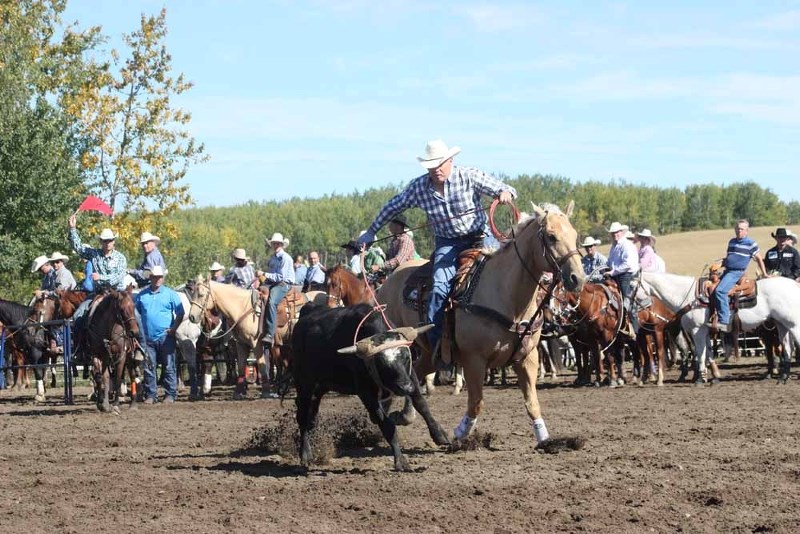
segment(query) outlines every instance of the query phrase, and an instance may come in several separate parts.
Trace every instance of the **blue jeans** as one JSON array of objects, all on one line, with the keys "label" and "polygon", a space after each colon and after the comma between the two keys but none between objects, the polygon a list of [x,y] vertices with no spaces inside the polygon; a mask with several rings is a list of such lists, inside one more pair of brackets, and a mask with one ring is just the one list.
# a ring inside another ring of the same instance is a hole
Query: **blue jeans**
[{"label": "blue jeans", "polygon": [[[134,308],[135,313],[135,317],[137,324],[139,332],[138,341],[144,351],[147,343],[146,340],[144,330],[142,325],[142,321],[141,316],[137,308]],[[174,353],[174,348],[173,351]]]},{"label": "blue jeans", "polygon": [[291,286],[287,284],[281,283],[271,286],[269,294],[269,302],[267,308],[267,315],[265,321],[265,333],[274,338],[276,327],[277,308],[280,303],[288,292]]},{"label": "blue jeans", "polygon": [[718,322],[726,325],[730,323],[730,311],[728,293],[736,284],[744,274],[744,270],[737,270],[733,271],[729,270],[725,272],[715,290],[714,296],[718,315]]},{"label": "blue jeans", "polygon": [[168,335],[159,340],[151,340],[146,342],[145,349],[150,365],[144,365],[144,390],[145,398],[156,398],[157,392],[156,365],[159,363],[163,366],[164,376],[163,386],[165,390],[165,396],[174,399],[177,397],[177,386],[176,363],[175,355],[176,343],[175,337]]},{"label": "blue jeans", "polygon": [[460,253],[471,248],[478,248],[482,246],[482,238],[478,236],[471,236],[460,238],[446,238],[436,236],[435,241],[435,248],[432,255],[433,260],[433,278],[427,316],[428,322],[436,325],[427,334],[433,351],[442,335],[444,304],[452,286],[452,282],[457,270],[457,260]]},{"label": "blue jeans", "polygon": [[638,314],[634,309],[635,305],[634,298],[634,293],[632,284],[633,274],[629,272],[623,272],[613,278],[618,284],[623,301],[623,306],[629,317],[634,333],[638,333],[639,329]]}]

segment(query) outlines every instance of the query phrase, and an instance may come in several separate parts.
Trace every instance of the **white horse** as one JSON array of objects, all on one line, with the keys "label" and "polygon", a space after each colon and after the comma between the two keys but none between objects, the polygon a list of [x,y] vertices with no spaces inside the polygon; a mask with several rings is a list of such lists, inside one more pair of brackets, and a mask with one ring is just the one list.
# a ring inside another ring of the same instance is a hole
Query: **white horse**
[{"label": "white horse", "polygon": [[[800,285],[793,280],[783,277],[776,277],[757,280],[757,304],[752,308],[738,310],[738,316],[743,331],[754,330],[770,318],[777,324],[784,349],[782,357],[781,378],[784,382],[788,379],[790,362],[794,348],[793,340],[800,340]],[[706,351],[709,345],[709,329],[705,325],[707,318],[707,311],[696,301],[696,278],[665,273],[642,273],[642,286],[660,298],[674,311],[689,308],[681,319],[681,326],[693,337],[696,354],[696,363],[698,371],[705,371]]]}]

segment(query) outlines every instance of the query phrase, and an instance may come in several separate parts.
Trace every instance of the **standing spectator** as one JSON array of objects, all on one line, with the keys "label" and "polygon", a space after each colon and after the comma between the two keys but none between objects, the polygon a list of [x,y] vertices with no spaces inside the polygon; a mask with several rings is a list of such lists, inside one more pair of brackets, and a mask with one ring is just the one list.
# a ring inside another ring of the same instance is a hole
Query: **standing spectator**
[{"label": "standing spectator", "polygon": [[183,320],[185,312],[178,294],[173,290],[163,284],[166,272],[159,264],[150,269],[150,285],[139,292],[135,299],[136,307],[143,320],[147,357],[150,364],[144,366],[144,404],[154,404],[157,400],[156,366],[161,363],[163,370],[165,396],[163,402],[167,404],[175,402],[177,395],[177,382],[175,352],[176,347],[175,332]]},{"label": "standing spectator", "polygon": [[149,283],[149,278],[148,273],[157,265],[161,266],[165,272],[167,267],[163,257],[158,248],[160,242],[160,238],[148,232],[143,232],[140,237],[140,243],[144,253],[144,257],[137,269],[132,269],[127,272],[136,279],[137,287],[143,287]]},{"label": "standing spectator", "polygon": [[[387,259],[384,263],[382,269],[388,273],[394,270],[401,264],[414,258],[415,249],[413,240],[407,234],[408,225],[404,215],[398,214],[393,217],[389,222],[389,231],[393,236],[388,249]],[[372,272],[378,272],[382,268],[376,264],[372,264]]]},{"label": "standing spectator", "polygon": [[597,246],[601,244],[601,240],[588,236],[583,241],[582,246],[585,250],[585,255],[582,259],[582,263],[585,275],[588,277],[588,281],[595,283],[602,283],[604,279],[602,272],[606,265],[608,260],[604,255],[597,250]]},{"label": "standing spectator", "polygon": [[274,233],[268,242],[274,253],[269,261],[265,275],[265,282],[269,289],[269,297],[267,311],[264,321],[264,333],[263,340],[266,345],[271,346],[273,342],[276,327],[277,307],[289,290],[290,286],[294,284],[294,268],[292,260],[288,253],[284,250],[285,239],[281,233]]},{"label": "standing spectator", "polygon": [[308,270],[305,279],[303,291],[326,291],[325,280],[325,267],[320,262],[318,251],[311,251],[309,254],[309,259],[311,266]]},{"label": "standing spectator", "polygon": [[209,268],[211,281],[222,283],[225,283],[225,277],[223,274],[224,266],[215,261],[214,261]]},{"label": "standing spectator", "polygon": [[308,269],[301,254],[297,254],[294,259],[294,265],[293,263],[294,273],[294,285],[299,286],[303,286],[305,282]]},{"label": "standing spectator", "polygon": [[232,255],[234,260],[234,266],[232,266],[226,278],[226,282],[242,288],[249,289],[253,288],[256,278],[256,274],[252,265],[249,264],[245,249],[238,248],[233,251]]}]

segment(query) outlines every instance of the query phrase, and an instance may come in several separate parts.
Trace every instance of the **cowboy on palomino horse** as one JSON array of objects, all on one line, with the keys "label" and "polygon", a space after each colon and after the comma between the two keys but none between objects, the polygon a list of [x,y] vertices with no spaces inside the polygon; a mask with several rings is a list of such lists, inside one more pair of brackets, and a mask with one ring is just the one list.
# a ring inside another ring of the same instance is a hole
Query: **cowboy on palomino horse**
[{"label": "cowboy on palomino horse", "polygon": [[442,336],[443,309],[455,275],[458,255],[469,248],[481,248],[487,219],[480,202],[481,196],[485,195],[497,198],[501,204],[509,204],[516,195],[515,189],[490,175],[475,168],[455,166],[452,159],[462,150],[457,146],[450,148],[441,139],[428,142],[423,156],[416,158],[427,172],[415,179],[401,192],[390,200],[381,210],[369,228],[358,240],[359,245],[366,247],[374,241],[377,232],[389,221],[406,209],[417,207],[425,212],[433,228],[435,243],[432,255],[433,271],[433,281],[426,319],[435,325],[427,334],[435,355],[440,352],[436,349]]}]

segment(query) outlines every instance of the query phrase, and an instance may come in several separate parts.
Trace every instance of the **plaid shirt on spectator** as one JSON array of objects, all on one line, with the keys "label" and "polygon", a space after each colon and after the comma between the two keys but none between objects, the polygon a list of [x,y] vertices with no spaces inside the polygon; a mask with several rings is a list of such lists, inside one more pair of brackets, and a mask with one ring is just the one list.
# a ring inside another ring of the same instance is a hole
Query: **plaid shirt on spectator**
[{"label": "plaid shirt on spectator", "polygon": [[395,269],[402,263],[413,259],[415,251],[414,242],[406,233],[401,233],[394,238],[390,244],[388,250],[388,258],[383,265],[384,271],[391,271]]},{"label": "plaid shirt on spectator", "polygon": [[[409,208],[417,207],[425,211],[433,227],[433,232],[437,237],[456,238],[474,234],[482,233],[486,222],[486,215],[480,204],[481,195],[496,197],[503,191],[509,191],[516,199],[516,190],[478,169],[454,166],[450,176],[444,184],[444,196],[440,195],[431,183],[427,173],[413,180],[406,188],[387,203],[370,226],[370,230],[375,233],[394,217]],[[461,214],[471,210],[477,210],[466,215]]]}]

